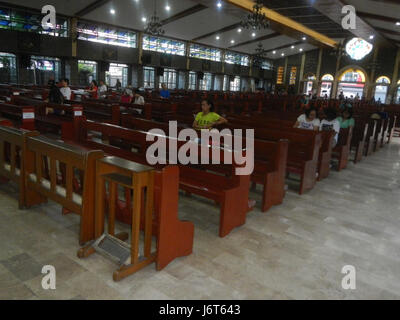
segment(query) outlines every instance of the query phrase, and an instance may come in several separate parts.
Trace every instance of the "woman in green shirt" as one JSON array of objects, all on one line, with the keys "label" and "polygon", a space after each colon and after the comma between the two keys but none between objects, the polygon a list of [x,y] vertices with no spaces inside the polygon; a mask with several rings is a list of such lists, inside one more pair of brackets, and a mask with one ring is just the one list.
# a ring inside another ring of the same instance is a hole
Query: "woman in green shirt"
[{"label": "woman in green shirt", "polygon": [[342,112],[342,116],[337,119],[340,123],[341,124],[341,128],[345,129],[350,127],[354,127],[355,125],[355,121],[353,117],[353,113],[352,109],[348,108]]},{"label": "woman in green shirt", "polygon": [[227,120],[216,113],[212,111],[214,111],[214,105],[212,101],[207,100],[203,100],[202,103],[202,112],[198,113],[193,124],[193,128],[197,130],[207,129],[211,129],[215,126],[228,122]]}]

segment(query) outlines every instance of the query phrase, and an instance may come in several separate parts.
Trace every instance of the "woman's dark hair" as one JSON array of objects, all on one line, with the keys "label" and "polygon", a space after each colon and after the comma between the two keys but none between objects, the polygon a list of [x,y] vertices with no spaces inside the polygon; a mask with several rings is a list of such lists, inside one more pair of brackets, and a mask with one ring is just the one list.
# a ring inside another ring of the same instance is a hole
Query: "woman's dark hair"
[{"label": "woman's dark hair", "polygon": [[325,111],[326,118],[328,121],[332,121],[337,118],[337,113],[335,109],[331,108],[327,108]]},{"label": "woman's dark hair", "polygon": [[210,107],[210,112],[214,112],[215,108],[214,106],[214,102],[212,100],[208,100],[206,99],[202,101],[206,101],[207,103]]},{"label": "woman's dark hair", "polygon": [[96,80],[92,80],[92,82],[97,88],[98,85]]},{"label": "woman's dark hair", "polygon": [[315,111],[317,114],[317,110],[313,107],[310,108],[305,110],[305,114],[308,119],[312,111]]},{"label": "woman's dark hair", "polygon": [[342,113],[343,115],[346,111],[349,115],[349,119],[353,118],[353,112],[352,108],[346,108]]}]

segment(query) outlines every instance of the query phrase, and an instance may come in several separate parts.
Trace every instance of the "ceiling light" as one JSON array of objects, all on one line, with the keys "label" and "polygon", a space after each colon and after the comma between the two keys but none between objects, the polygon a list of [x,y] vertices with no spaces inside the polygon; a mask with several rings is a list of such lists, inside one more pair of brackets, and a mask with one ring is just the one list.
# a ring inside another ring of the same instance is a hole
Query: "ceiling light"
[{"label": "ceiling light", "polygon": [[252,35],[252,37],[255,37],[256,35],[257,34],[253,32]]},{"label": "ceiling light", "polygon": [[217,7],[220,8],[222,7],[222,3],[220,1],[217,3]]},{"label": "ceiling light", "polygon": [[400,22],[396,22],[396,26],[400,26]]},{"label": "ceiling light", "polygon": [[276,51],[275,50],[271,53],[276,54]]},{"label": "ceiling light", "polygon": [[281,56],[284,56],[286,54],[282,53]]},{"label": "ceiling light", "polygon": [[142,17],[142,21],[145,22],[147,21],[146,17]]},{"label": "ceiling light", "polygon": [[298,50],[301,52],[304,50],[301,48]]},{"label": "ceiling light", "polygon": [[235,42],[235,40],[231,40],[231,44],[234,44]]},{"label": "ceiling light", "polygon": [[304,41],[308,39],[304,36],[305,37],[302,37],[303,42]]},{"label": "ceiling light", "polygon": [[220,40],[220,36],[216,36],[216,40]]},{"label": "ceiling light", "polygon": [[294,49],[296,47],[293,45],[292,44],[291,49]]},{"label": "ceiling light", "polygon": [[237,31],[240,33],[241,31],[242,33],[242,29],[240,27]]},{"label": "ceiling light", "polygon": [[374,35],[370,35],[369,38],[369,39],[373,40],[371,39],[374,39]]},{"label": "ceiling light", "polygon": [[168,5],[164,8],[168,11],[170,11],[171,7]]},{"label": "ceiling light", "polygon": [[251,30],[258,30],[267,29],[269,26],[269,21],[266,16],[264,10],[264,5],[263,0],[256,0],[254,3],[252,12],[246,16],[246,18],[241,22],[241,26],[246,29]]},{"label": "ceiling light", "polygon": [[114,9],[112,9],[111,8],[110,13],[114,15],[116,13]]}]

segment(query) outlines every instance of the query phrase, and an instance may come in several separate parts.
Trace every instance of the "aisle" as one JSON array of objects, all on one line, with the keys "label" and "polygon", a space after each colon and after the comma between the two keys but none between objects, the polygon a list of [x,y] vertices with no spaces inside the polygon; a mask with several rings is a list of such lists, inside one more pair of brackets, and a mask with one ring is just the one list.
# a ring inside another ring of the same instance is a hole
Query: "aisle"
[{"label": "aisle", "polygon": [[[397,138],[394,143],[355,166],[351,163],[348,169],[340,173],[333,172],[329,178],[319,183],[313,191],[301,196],[292,191],[288,192],[284,204],[264,214],[257,210],[248,215],[247,224],[223,239],[218,238],[218,209],[209,201],[194,197],[188,198],[181,194],[180,207],[180,216],[196,223],[194,254],[189,257],[176,260],[162,272],[156,272],[153,265],[119,283],[113,283],[112,276],[115,266],[100,256],[93,256],[86,260],[76,258],[78,226],[78,216],[60,216],[60,206],[51,204],[24,211],[18,210],[15,189],[9,185],[0,186],[0,299],[10,298],[29,299],[45,298],[70,299],[276,299],[400,299],[400,160],[400,142]],[[57,272],[57,291],[44,291],[41,286],[41,269],[43,265],[55,265]],[[342,290],[342,268],[346,265],[353,265],[357,272],[357,290]],[[260,189],[251,196],[260,200]]]}]

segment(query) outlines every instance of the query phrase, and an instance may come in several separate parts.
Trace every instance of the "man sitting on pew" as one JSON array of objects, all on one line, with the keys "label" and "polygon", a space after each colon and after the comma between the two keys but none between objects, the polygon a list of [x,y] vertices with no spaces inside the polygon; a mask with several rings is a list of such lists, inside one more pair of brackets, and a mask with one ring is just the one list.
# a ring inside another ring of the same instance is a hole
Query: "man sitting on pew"
[{"label": "man sitting on pew", "polygon": [[61,86],[60,91],[62,94],[65,100],[71,101],[71,90],[69,86],[69,80],[67,79],[63,79],[61,82]]},{"label": "man sitting on pew", "polygon": [[294,128],[295,128],[318,131],[320,127],[320,121],[317,117],[317,110],[314,108],[310,108],[305,110],[305,113],[298,117],[298,118],[294,126]]},{"label": "man sitting on pew", "polygon": [[198,113],[193,124],[193,128],[196,130],[208,129],[212,129],[213,127],[229,122],[224,118],[222,117],[218,114],[214,112],[214,105],[212,101],[208,100],[203,100],[201,105],[202,109],[202,112]]}]

